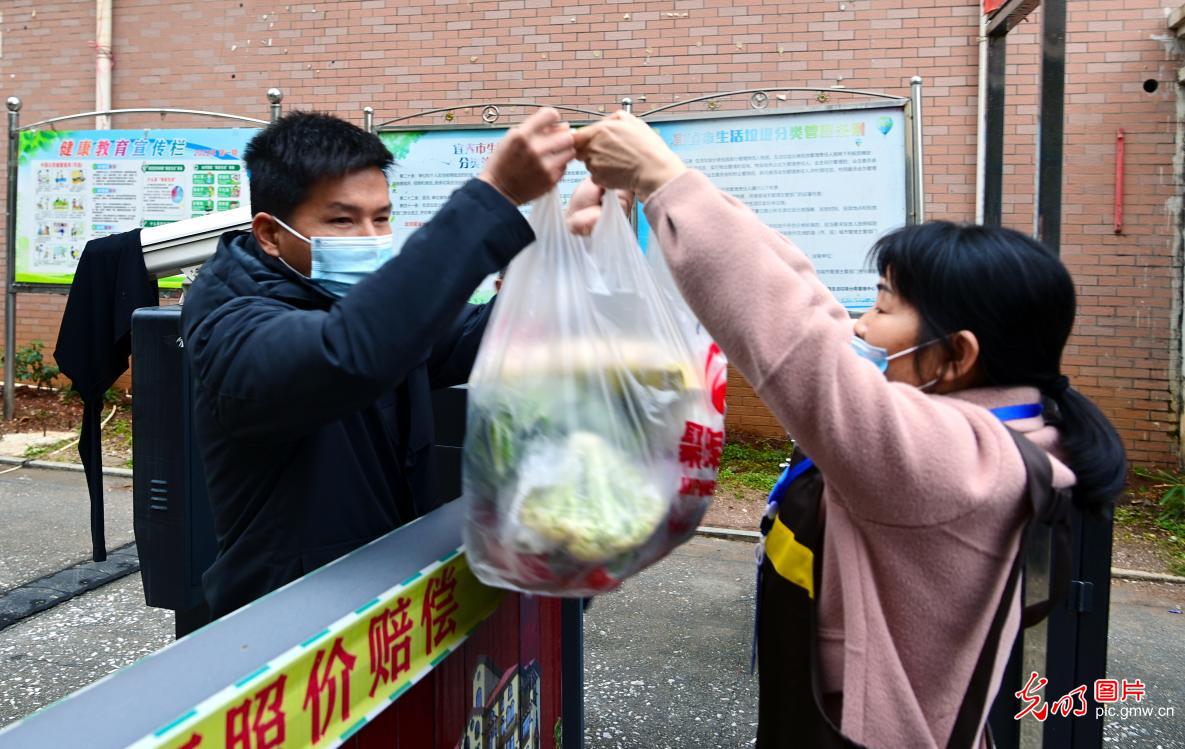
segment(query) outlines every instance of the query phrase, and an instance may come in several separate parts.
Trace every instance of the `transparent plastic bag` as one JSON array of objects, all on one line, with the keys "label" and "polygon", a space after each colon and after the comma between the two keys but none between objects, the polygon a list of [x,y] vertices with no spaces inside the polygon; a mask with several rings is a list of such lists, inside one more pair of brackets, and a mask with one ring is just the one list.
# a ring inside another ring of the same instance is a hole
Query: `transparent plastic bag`
[{"label": "transparent plastic bag", "polygon": [[463,479],[468,510],[463,533],[470,564],[483,583],[524,591],[569,596],[588,596],[610,590],[690,537],[709,505],[723,443],[723,413],[713,406],[703,363],[697,356],[667,290],[661,289],[612,193],[606,195],[603,214],[589,239],[569,234],[558,195],[553,191],[535,203],[530,218],[537,240],[511,263],[471,375]]},{"label": "transparent plastic bag", "polygon": [[665,296],[676,320],[680,326],[693,356],[694,361],[703,363],[706,388],[713,406],[723,420],[726,413],[726,397],[728,373],[727,357],[698,320],[682,296],[667,264],[656,235],[651,231],[648,236],[646,257],[657,287]]}]

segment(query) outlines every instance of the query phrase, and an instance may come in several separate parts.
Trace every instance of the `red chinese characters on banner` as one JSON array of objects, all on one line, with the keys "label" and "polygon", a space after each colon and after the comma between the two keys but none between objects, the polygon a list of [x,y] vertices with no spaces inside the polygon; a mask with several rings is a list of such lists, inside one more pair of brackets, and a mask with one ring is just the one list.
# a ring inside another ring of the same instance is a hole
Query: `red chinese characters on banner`
[{"label": "red chinese characters on banner", "polygon": [[202,734],[192,733],[188,740],[183,744],[178,746],[176,749],[197,749],[201,744],[203,740]]},{"label": "red chinese characters on banner", "polygon": [[280,677],[240,704],[229,709],[226,715],[225,734],[225,746],[229,749],[272,749],[283,745],[285,738],[285,715],[282,705],[286,675]]},{"label": "red chinese characters on banner", "polygon": [[442,568],[441,575],[430,578],[424,596],[421,615],[421,623],[425,630],[426,655],[431,655],[434,648],[439,646],[448,635],[455,633],[457,624],[452,617],[459,608],[459,604],[455,601],[456,571],[451,565]]},{"label": "red chinese characters on banner", "polygon": [[[342,637],[337,637],[328,652],[327,658],[325,648],[317,652],[309,678],[303,708],[307,713],[311,705],[311,722],[313,743],[319,742],[336,714],[339,679],[341,695],[341,718],[344,722],[349,719],[350,698],[349,685],[349,677],[357,658],[342,647]],[[323,693],[326,710],[322,713]]]},{"label": "red chinese characters on banner", "polygon": [[696,469],[707,467],[718,469],[723,448],[724,432],[711,429],[695,422],[687,421],[685,425],[685,431],[679,444],[679,460],[685,466]]},{"label": "red chinese characters on banner", "polygon": [[370,672],[374,678],[369,694],[373,698],[380,683],[387,684],[397,681],[400,675],[410,670],[411,631],[413,622],[408,613],[411,602],[409,598],[398,598],[394,610],[386,608],[377,616],[370,619],[369,632]]},{"label": "red chinese characters on banner", "polygon": [[64,140],[60,143],[59,150],[59,156],[64,157],[69,157],[73,155],[75,142],[72,140]]}]

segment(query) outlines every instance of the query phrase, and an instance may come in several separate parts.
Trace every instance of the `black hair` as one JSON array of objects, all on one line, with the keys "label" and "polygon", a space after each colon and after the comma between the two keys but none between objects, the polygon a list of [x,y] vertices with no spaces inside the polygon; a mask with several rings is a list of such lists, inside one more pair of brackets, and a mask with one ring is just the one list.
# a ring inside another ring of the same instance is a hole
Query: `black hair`
[{"label": "black hair", "polygon": [[939,339],[949,355],[955,354],[948,335],[965,329],[975,334],[979,344],[978,371],[985,386],[1036,386],[1054,407],[1047,416],[1060,427],[1061,447],[1078,480],[1073,493],[1075,505],[1105,518],[1125,483],[1127,466],[1123,446],[1113,426],[1091,401],[1071,387],[1061,372],[1062,351],[1072,330],[1076,308],[1074,284],[1066,268],[1055,254],[1033,238],[1010,229],[934,221],[902,228],[881,238],[869,254],[879,273],[890,280],[894,292],[917,310],[921,320],[919,342]]},{"label": "black hair", "polygon": [[310,189],[321,179],[340,177],[363,169],[376,168],[385,172],[393,163],[393,156],[377,136],[337,117],[322,113],[293,111],[269,125],[250,140],[244,153],[249,179],[251,208],[253,213],[267,212],[284,220],[307,198]]}]

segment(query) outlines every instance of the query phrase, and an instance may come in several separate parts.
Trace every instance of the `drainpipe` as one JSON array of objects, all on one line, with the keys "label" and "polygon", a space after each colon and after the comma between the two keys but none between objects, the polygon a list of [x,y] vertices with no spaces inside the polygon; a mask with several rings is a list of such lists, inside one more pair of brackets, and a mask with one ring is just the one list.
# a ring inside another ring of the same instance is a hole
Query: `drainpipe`
[{"label": "drainpipe", "polygon": [[[95,45],[96,63],[95,92],[95,111],[107,111],[111,109],[112,31],[112,0],[96,0],[96,41]],[[111,129],[110,116],[100,115],[95,118],[95,128],[101,130]]]},{"label": "drainpipe", "polygon": [[984,224],[984,206],[986,158],[986,121],[988,42],[986,34],[987,17],[981,12],[979,16],[977,109],[976,172],[975,224]]}]

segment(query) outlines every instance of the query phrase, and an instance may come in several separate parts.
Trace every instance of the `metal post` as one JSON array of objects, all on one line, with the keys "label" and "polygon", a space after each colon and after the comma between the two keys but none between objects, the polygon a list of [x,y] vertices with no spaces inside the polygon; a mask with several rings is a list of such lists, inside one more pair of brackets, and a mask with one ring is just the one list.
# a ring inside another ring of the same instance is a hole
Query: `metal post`
[{"label": "metal post", "polygon": [[374,111],[373,107],[368,106],[363,109],[363,129],[368,133],[374,133]]},{"label": "metal post", "polygon": [[1046,0],[1042,5],[1042,37],[1041,95],[1038,134],[1037,212],[1035,218],[1035,234],[1045,245],[1055,252],[1060,252],[1062,184],[1063,170],[1066,6],[1065,0]]},{"label": "metal post", "polygon": [[22,103],[18,97],[9,97],[7,101],[8,121],[6,242],[5,252],[6,260],[6,272],[4,384],[4,416],[6,420],[13,418],[14,408],[16,305],[16,289],[15,285],[16,267],[16,229],[17,173],[19,154],[19,111]]},{"label": "metal post", "polygon": [[[634,234],[636,237],[639,222],[638,213],[640,209],[638,200],[635,196],[631,203],[628,213],[629,221]],[[620,100],[621,110],[627,113],[632,114],[633,101],[630,97],[625,97]],[[646,97],[642,96],[639,101],[644,101]]]},{"label": "metal post", "polygon": [[1006,34],[997,34],[989,37],[987,56],[988,60],[987,87],[985,113],[984,184],[982,213],[984,226],[1002,226],[1002,196],[1004,145],[1006,54]]},{"label": "metal post", "polygon": [[562,679],[561,692],[562,749],[583,749],[584,744],[583,633],[583,601],[579,599],[564,599],[561,604]]},{"label": "metal post", "polygon": [[266,95],[270,105],[270,116],[272,123],[280,118],[282,113],[282,107],[281,103],[283,99],[283,94],[280,88],[268,88]]},{"label": "metal post", "polygon": [[[1075,567],[1068,606],[1061,607],[1060,615],[1070,617],[1077,624],[1072,675],[1065,683],[1090,684],[1106,676],[1107,668],[1111,576],[1110,571],[1113,545],[1113,523],[1111,519],[1099,519],[1075,510],[1073,521]],[[1073,718],[1072,748],[1079,749],[1103,747],[1103,719],[1094,717],[1099,706],[1091,690],[1086,696],[1088,707],[1087,715]],[[1050,617],[1050,632],[1057,632],[1058,618]],[[1054,674],[1054,665],[1050,664],[1049,672]]]},{"label": "metal post", "polygon": [[922,94],[923,78],[915,75],[911,80],[912,137],[914,144],[913,154],[914,200],[915,222],[920,224],[925,221],[924,159],[924,150],[922,136]]},{"label": "metal post", "polygon": [[[1081,684],[1092,684],[1106,675],[1110,593],[1110,568],[1113,528],[1110,520],[1100,520],[1074,510],[1072,530],[1075,557],[1069,599],[1050,614],[1046,672],[1049,682],[1046,694],[1064,695]],[[1060,254],[1063,186],[1065,83],[1066,0],[1045,0],[1042,4],[1042,44],[1041,93],[1038,130],[1038,165],[1035,234],[1050,250]],[[1086,695],[1087,715],[1046,723],[1042,737],[1044,746],[1080,749],[1103,746],[1103,719],[1095,717],[1098,706],[1089,690]]]},{"label": "metal post", "polygon": [[[96,34],[95,51],[96,63],[95,86],[95,110],[102,112],[112,109],[112,32],[113,0],[99,0],[96,4]],[[95,117],[95,130],[109,130],[111,126],[111,117],[105,114]]]},{"label": "metal post", "polygon": [[982,225],[984,221],[984,176],[986,160],[986,124],[988,55],[989,39],[986,32],[987,16],[981,15],[979,24],[977,78],[976,150],[976,168],[975,223]]}]

